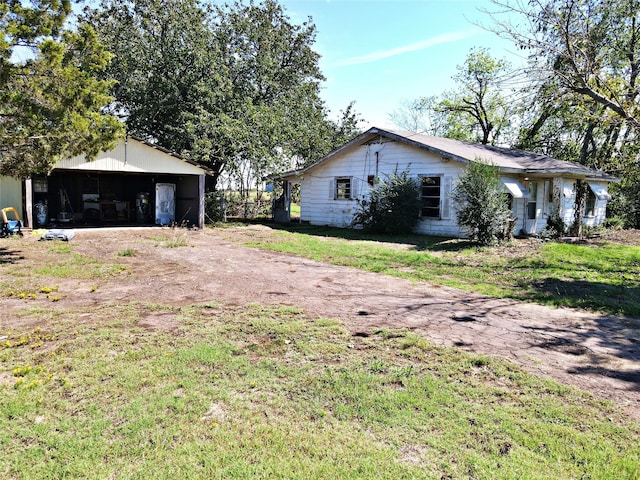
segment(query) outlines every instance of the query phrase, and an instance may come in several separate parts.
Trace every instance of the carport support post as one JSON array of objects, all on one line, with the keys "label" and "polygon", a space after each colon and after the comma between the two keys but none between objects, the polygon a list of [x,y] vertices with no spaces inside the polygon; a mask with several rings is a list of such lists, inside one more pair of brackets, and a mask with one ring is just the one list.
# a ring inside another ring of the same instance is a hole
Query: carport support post
[{"label": "carport support post", "polygon": [[199,200],[198,215],[198,228],[203,229],[205,222],[205,175],[200,175],[198,178],[199,191],[198,196]]}]

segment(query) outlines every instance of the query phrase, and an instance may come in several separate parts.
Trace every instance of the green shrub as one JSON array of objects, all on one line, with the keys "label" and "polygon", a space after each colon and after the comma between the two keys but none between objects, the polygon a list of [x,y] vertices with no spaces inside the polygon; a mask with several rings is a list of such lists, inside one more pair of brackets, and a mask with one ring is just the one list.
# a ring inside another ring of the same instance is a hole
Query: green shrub
[{"label": "green shrub", "polygon": [[453,193],[453,198],[457,204],[457,219],[459,224],[465,231],[470,239],[482,245],[493,245],[511,237],[509,229],[512,224],[510,207],[505,200],[498,167],[486,163],[478,159],[468,164],[460,178],[458,184]]},{"label": "green shrub", "polygon": [[566,234],[567,227],[562,217],[556,212],[547,219],[547,223],[544,229],[540,232],[540,236],[545,239],[556,239]]},{"label": "green shrub", "polygon": [[352,226],[359,226],[366,230],[380,233],[401,234],[410,233],[418,224],[421,205],[419,186],[417,179],[409,177],[408,169],[398,174],[397,170],[383,178],[377,178],[368,198],[357,200],[357,209],[352,221]]},{"label": "green shrub", "polygon": [[604,222],[604,227],[611,230],[621,230],[625,227],[625,223],[624,219],[618,216],[613,216],[615,217],[606,218]]},{"label": "green shrub", "polygon": [[220,191],[210,191],[205,196],[205,213],[207,222],[211,222],[212,223],[226,220],[224,192]]},{"label": "green shrub", "polygon": [[607,202],[607,214],[613,217],[619,217],[623,222],[623,228],[632,229],[640,228],[640,181],[636,177],[631,178],[624,178],[620,184],[615,183],[611,185],[610,190],[613,198]]}]

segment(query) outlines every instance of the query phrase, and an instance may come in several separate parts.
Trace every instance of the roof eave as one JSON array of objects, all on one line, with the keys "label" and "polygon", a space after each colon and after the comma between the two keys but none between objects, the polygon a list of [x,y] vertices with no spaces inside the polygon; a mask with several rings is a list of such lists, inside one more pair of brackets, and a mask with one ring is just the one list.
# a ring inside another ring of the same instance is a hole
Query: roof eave
[{"label": "roof eave", "polygon": [[[422,143],[402,135],[376,127],[372,127],[365,132],[353,138],[353,139],[316,162],[304,168],[266,177],[272,180],[281,180],[300,179],[306,173],[312,170],[352,147],[369,141],[377,136],[384,137],[438,155],[443,159],[456,161],[465,164],[475,161],[432,146]],[[523,167],[499,167],[499,172],[507,174],[532,175],[561,175],[573,178],[583,178],[599,181],[620,182],[619,178],[598,171],[586,172],[578,172],[569,170],[565,168],[535,169]]]},{"label": "roof eave", "polygon": [[193,160],[185,158],[177,153],[160,146],[152,143],[141,138],[133,135],[128,135],[124,138],[126,143],[126,138],[130,138],[135,140],[149,147],[160,151],[184,162],[192,165],[202,169],[207,175],[213,176],[215,173],[212,169],[201,164]]}]

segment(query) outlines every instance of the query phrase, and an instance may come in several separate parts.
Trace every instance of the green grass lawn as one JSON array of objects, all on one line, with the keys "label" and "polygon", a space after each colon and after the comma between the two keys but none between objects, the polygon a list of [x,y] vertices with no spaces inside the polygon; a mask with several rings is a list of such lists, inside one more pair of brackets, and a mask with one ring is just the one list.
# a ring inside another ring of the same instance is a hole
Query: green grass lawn
[{"label": "green grass lawn", "polygon": [[[99,259],[85,256],[74,243],[5,241],[0,250],[6,263],[0,263],[0,301],[25,302],[10,325],[0,320],[0,479],[217,479],[242,478],[323,479],[640,479],[640,424],[629,418],[621,408],[576,389],[530,375],[507,361],[434,345],[406,330],[378,330],[367,336],[353,336],[338,320],[312,317],[293,307],[256,305],[228,306],[214,302],[181,306],[135,302],[65,304],[60,298],[74,293],[58,289],[59,282],[79,279],[93,291],[117,283],[120,276],[145,275],[145,268],[131,269],[121,263],[127,256],[137,257],[135,248],[118,249]],[[460,243],[419,237],[413,244],[334,238],[336,232],[274,232],[267,235],[278,245],[366,268],[360,255],[383,271],[400,269],[423,271],[422,263],[465,265],[469,272],[474,261],[481,273],[486,262],[504,259],[492,250],[477,251]],[[545,269],[569,273],[585,267],[605,269],[618,262],[617,277],[629,275],[628,251],[606,246],[591,255],[570,248],[569,257],[556,246],[555,257],[541,248]],[[148,238],[153,248],[185,247],[162,239]],[[531,259],[517,270],[543,270]],[[382,261],[395,252],[395,267]],[[525,258],[512,258],[507,264],[525,262]]]},{"label": "green grass lawn", "polygon": [[603,242],[585,245],[548,242],[515,241],[502,247],[478,248],[465,241],[416,235],[400,237],[367,234],[360,231],[292,224],[272,230],[272,234],[257,237],[246,236],[245,243],[250,246],[304,256],[315,260],[464,289],[489,295],[558,306],[581,308],[612,314],[640,317],[640,247]]},{"label": "green grass lawn", "polygon": [[[382,330],[368,337],[352,337],[338,321],[307,317],[300,311],[287,307],[197,305],[178,307],[137,304],[106,305],[84,311],[41,310],[24,313],[41,319],[40,329],[6,332],[0,352],[0,477],[10,479],[82,478],[101,479],[204,479],[251,478],[326,479],[559,478],[636,479],[640,474],[640,425],[632,422],[609,403],[598,401],[582,392],[531,376],[508,362],[437,347],[406,331]],[[140,321],[150,315],[161,315],[175,323],[175,330],[147,328]],[[92,323],[79,321],[92,311]]]}]

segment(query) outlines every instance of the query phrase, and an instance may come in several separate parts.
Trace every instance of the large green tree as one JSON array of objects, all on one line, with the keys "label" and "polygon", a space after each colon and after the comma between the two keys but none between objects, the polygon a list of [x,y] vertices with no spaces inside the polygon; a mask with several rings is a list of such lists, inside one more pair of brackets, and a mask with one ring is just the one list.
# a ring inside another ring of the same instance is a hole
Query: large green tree
[{"label": "large green tree", "polygon": [[83,154],[91,157],[112,146],[121,131],[121,125],[115,117],[104,113],[104,108],[112,100],[108,94],[112,82],[96,79],[109,62],[110,55],[98,41],[93,29],[83,24],[73,31],[63,29],[65,20],[70,12],[69,2],[52,0],[36,2],[0,2],[0,174],[24,177],[39,173],[47,173],[60,158]]},{"label": "large green tree", "polygon": [[528,114],[522,124],[519,146],[602,169],[620,177],[623,181],[612,189],[616,199],[611,205],[614,212],[625,217],[629,226],[640,226],[640,201],[637,194],[640,189],[638,154],[638,136],[640,132],[640,91],[637,84],[640,71],[640,2],[632,0],[533,0],[526,2],[506,0],[493,0],[500,12],[509,13],[507,17],[494,13],[495,31],[513,40],[531,60],[527,70],[532,84],[532,97]]},{"label": "large green tree", "polygon": [[125,116],[128,130],[208,166],[213,173],[213,186],[222,172],[246,180],[248,171],[254,179],[287,168],[295,158],[302,163],[315,160],[325,154],[326,143],[310,143],[304,133],[331,131],[338,135],[344,125],[350,126],[348,115],[342,122],[330,123],[319,95],[320,83],[323,78],[318,66],[318,55],[312,48],[315,38],[315,27],[310,21],[297,25],[292,23],[281,6],[275,0],[208,6],[196,0],[104,0],[100,7],[85,11],[85,17],[98,31],[101,39],[116,55],[107,74],[118,81],[114,90],[115,108]]},{"label": "large green tree", "polygon": [[114,80],[112,111],[125,118],[128,132],[178,152],[190,149],[189,139],[184,134],[184,126],[187,121],[187,114],[195,112],[201,102],[216,102],[227,90],[220,67],[220,54],[215,48],[205,8],[196,0],[105,0],[96,8],[86,8],[82,18],[92,25],[98,33],[100,39],[114,56],[104,76]]}]

